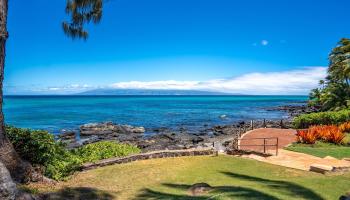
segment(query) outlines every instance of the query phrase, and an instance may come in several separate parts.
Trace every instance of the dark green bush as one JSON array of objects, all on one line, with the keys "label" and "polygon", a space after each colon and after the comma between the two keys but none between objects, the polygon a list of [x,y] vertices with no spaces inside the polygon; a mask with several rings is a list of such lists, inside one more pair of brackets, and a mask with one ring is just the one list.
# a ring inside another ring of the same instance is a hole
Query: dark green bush
[{"label": "dark green bush", "polygon": [[17,128],[11,126],[7,126],[5,131],[8,138],[9,138],[17,152],[23,159],[35,165],[40,165],[45,167],[45,175],[56,180],[61,180],[68,176],[78,169],[82,162],[79,157],[73,155],[70,151],[66,150],[63,144],[59,142],[55,141],[54,136],[46,131],[36,130]]},{"label": "dark green bush", "polygon": [[56,155],[56,151],[60,151],[63,147],[62,148],[62,144],[55,142],[54,136],[45,131],[37,130],[23,129],[7,126],[6,129],[6,134],[14,146],[14,147],[24,160],[26,160],[34,164],[39,164],[44,165],[52,159],[52,155]]},{"label": "dark green bush", "polygon": [[85,162],[94,162],[102,159],[114,157],[121,157],[140,152],[140,149],[133,145],[123,144],[111,141],[107,141],[99,142],[80,147],[80,148],[70,151],[66,149],[63,143],[54,140],[54,136],[46,131],[16,128],[11,126],[6,126],[6,134],[14,146],[19,155],[25,160],[29,161],[30,163],[40,165],[45,167],[45,174],[46,176],[56,180],[63,180],[73,173]]},{"label": "dark green bush", "polygon": [[308,114],[304,114],[294,118],[293,123],[294,127],[298,129],[303,129],[313,125],[338,125],[345,122],[350,121],[350,110],[343,110],[341,111],[337,111],[321,112]]}]

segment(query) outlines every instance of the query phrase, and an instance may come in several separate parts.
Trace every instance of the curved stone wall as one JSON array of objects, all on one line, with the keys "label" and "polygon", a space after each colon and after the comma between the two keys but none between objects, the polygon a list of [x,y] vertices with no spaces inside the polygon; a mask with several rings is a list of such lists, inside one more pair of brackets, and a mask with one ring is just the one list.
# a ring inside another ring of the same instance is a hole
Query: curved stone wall
[{"label": "curved stone wall", "polygon": [[140,154],[133,155],[125,157],[105,159],[94,163],[88,163],[84,164],[81,168],[81,171],[84,171],[96,168],[110,165],[117,164],[127,163],[139,160],[143,160],[161,158],[177,157],[188,156],[192,156],[213,155],[217,155],[218,153],[219,152],[213,149],[204,149],[202,150],[171,150],[161,151],[151,152]]}]

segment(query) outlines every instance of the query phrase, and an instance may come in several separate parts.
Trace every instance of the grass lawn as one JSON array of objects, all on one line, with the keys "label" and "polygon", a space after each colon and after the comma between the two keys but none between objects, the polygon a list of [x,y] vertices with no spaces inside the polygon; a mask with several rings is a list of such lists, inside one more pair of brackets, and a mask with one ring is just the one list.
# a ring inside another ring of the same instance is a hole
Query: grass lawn
[{"label": "grass lawn", "polygon": [[[286,148],[288,150],[304,153],[312,155],[323,158],[323,157],[327,156],[331,156],[339,159],[346,158],[350,158],[350,146],[348,145],[337,145],[321,142],[319,141],[314,144],[313,145],[296,143]],[[344,139],[344,143],[347,144],[350,140],[350,134],[347,134],[346,138]]]},{"label": "grass lawn", "polygon": [[[291,169],[268,164],[252,160],[228,156],[220,156],[216,157],[208,156],[202,156],[198,157],[189,157],[158,159],[141,161],[126,164],[109,166],[89,171],[76,174],[72,179],[66,182],[62,182],[55,186],[31,185],[26,187],[35,188],[36,192],[53,192],[52,199],[156,199],[161,200],[182,199],[192,199],[194,200],[215,199],[314,199],[318,200],[325,199],[338,199],[343,194],[350,190],[350,173],[343,175],[337,175],[327,176],[315,173]],[[187,190],[193,183],[206,182],[215,188],[204,196],[191,197]]]},{"label": "grass lawn", "polygon": [[339,159],[346,158],[350,158],[350,147],[348,146],[341,146],[330,144],[328,144],[319,142],[313,145],[303,144],[294,144],[286,148],[288,150],[304,153],[312,155],[323,158],[323,157],[327,156],[331,156]]}]

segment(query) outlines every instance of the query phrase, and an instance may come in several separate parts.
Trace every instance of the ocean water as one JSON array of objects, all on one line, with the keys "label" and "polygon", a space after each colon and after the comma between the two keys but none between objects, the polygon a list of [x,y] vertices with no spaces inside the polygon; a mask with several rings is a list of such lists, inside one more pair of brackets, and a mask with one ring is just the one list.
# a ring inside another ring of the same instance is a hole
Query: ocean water
[{"label": "ocean water", "polygon": [[267,111],[266,108],[285,105],[298,104],[302,104],[307,100],[307,96],[6,96],[4,99],[4,105],[5,123],[23,128],[42,129],[47,130],[53,133],[57,133],[62,129],[78,129],[80,125],[93,122],[103,122],[110,121],[120,124],[128,124],[136,126],[144,126],[150,133],[153,128],[167,127],[177,131],[181,126],[193,131],[207,126],[228,124],[242,120],[260,119],[279,119],[288,117],[287,113],[279,111]]}]

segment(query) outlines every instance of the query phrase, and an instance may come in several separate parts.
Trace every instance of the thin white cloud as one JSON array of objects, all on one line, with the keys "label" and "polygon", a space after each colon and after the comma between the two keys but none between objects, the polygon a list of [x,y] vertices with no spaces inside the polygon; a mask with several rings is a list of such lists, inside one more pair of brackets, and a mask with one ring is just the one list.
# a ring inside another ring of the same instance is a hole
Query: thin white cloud
[{"label": "thin white cloud", "polygon": [[265,40],[262,40],[261,43],[261,45],[266,46],[269,44],[269,41]]},{"label": "thin white cloud", "polygon": [[94,89],[95,87],[87,85],[88,84],[72,84],[68,85],[60,86],[49,87],[45,89],[46,88],[44,88],[37,92],[47,92],[45,91],[51,92],[68,93],[73,93],[81,91],[89,90],[90,89]]},{"label": "thin white cloud", "polygon": [[42,87],[37,86],[28,88],[22,87],[8,87],[7,94],[71,94],[102,88],[109,89],[153,89],[176,90],[191,90],[212,91],[229,93],[254,94],[265,95],[263,94],[279,95],[308,94],[312,88],[317,87],[319,80],[323,79],[326,75],[327,67],[304,67],[296,70],[276,72],[258,73],[252,73],[246,74],[236,77],[221,79],[217,79],[205,81],[178,81],[174,80],[154,81],[150,81],[146,82],[140,81],[118,82],[110,85],[100,86],[93,86],[85,84],[73,84],[60,86]]},{"label": "thin white cloud", "polygon": [[111,88],[120,89],[166,89],[189,90],[200,90],[215,91],[231,93],[254,94],[307,94],[311,89],[316,87],[319,80],[324,78],[326,75],[326,67],[307,67],[297,70],[277,72],[259,73],[251,73],[236,77],[225,79],[220,79],[205,81],[177,81],[173,80],[163,81],[157,81],[143,82],[139,81],[121,82],[115,83],[110,86]]},{"label": "thin white cloud", "polygon": [[122,82],[115,83],[111,85],[112,88],[123,89],[165,89],[186,90],[195,88],[202,82],[196,81],[182,81],[168,80],[166,81],[160,81],[142,82],[138,81]]}]

